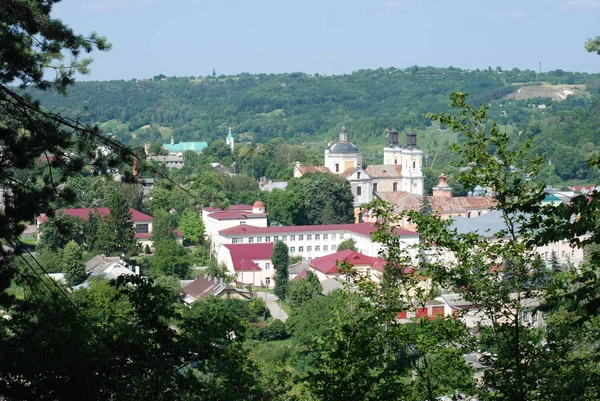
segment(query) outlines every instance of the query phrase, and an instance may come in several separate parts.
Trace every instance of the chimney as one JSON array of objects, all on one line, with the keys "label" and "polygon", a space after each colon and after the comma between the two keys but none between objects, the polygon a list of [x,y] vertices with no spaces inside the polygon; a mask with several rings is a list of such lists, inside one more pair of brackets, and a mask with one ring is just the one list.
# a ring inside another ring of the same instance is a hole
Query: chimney
[{"label": "chimney", "polygon": [[136,265],[134,268],[135,269],[135,273],[136,275],[140,275],[140,267]]},{"label": "chimney", "polygon": [[436,197],[452,197],[452,189],[447,183],[447,179],[446,175],[444,171],[443,170],[439,177],[439,182],[437,186],[433,187],[433,196]]}]

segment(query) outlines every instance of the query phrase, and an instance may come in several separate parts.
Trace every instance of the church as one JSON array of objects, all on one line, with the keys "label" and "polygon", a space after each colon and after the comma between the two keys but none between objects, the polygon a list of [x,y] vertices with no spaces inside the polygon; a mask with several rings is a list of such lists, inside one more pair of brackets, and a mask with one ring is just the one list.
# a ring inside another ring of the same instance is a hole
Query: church
[{"label": "church", "polygon": [[383,164],[363,167],[363,154],[356,145],[349,141],[347,128],[343,127],[340,132],[338,142],[325,148],[324,155],[324,166],[303,166],[297,161],[294,171],[294,177],[301,177],[304,173],[315,172],[323,172],[341,176],[347,179],[351,184],[355,208],[372,201],[380,192],[403,192],[418,195],[423,195],[424,186],[423,171],[423,152],[417,145],[417,135],[411,131],[407,134],[405,146],[399,143],[399,132],[395,129],[391,129],[388,133],[388,143],[383,149]]}]

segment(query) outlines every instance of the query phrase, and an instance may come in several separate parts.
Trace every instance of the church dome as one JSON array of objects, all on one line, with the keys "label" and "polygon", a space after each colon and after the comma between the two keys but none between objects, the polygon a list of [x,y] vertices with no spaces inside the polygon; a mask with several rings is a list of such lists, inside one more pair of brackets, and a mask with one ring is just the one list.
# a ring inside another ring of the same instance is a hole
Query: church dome
[{"label": "church dome", "polygon": [[349,154],[360,153],[360,151],[358,147],[352,143],[350,142],[339,142],[330,147],[330,153],[345,154]]}]

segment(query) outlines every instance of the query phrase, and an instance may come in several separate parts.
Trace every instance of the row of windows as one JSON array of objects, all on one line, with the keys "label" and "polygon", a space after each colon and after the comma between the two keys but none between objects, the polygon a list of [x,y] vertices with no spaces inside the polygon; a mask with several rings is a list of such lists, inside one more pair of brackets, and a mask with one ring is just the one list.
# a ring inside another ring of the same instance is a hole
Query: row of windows
[{"label": "row of windows", "polygon": [[[303,235],[303,234],[298,235],[282,236],[274,236],[273,238],[274,242],[281,240],[282,242],[293,241],[302,241],[306,239],[308,241],[312,241],[314,236],[314,241],[315,240],[329,240],[344,239],[344,234],[340,232],[339,236],[338,234],[316,234],[313,236],[312,234]],[[270,236],[265,237],[248,237],[248,243],[262,243],[263,241],[267,243],[272,241]],[[244,238],[232,238],[232,243],[235,244],[244,242]]]},{"label": "row of windows", "polygon": [[[290,249],[290,253],[296,253],[296,247],[293,246],[288,249]],[[328,250],[329,252],[329,246],[327,245],[323,245],[322,250],[327,252]],[[298,252],[300,253],[304,252],[304,246],[299,246],[298,248]],[[315,246],[314,249],[315,252],[320,252],[321,250],[321,246]],[[306,249],[307,252],[312,252],[313,247],[311,246],[307,246]],[[331,246],[331,251],[334,251],[338,248],[334,245]]]}]

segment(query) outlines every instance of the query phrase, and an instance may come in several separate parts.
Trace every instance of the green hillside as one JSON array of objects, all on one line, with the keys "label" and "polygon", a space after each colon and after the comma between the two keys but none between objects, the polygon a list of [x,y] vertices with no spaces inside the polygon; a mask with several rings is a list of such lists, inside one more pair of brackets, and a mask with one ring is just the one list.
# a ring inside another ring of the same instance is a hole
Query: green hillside
[{"label": "green hillside", "polygon": [[[160,76],[147,80],[80,82],[70,89],[67,97],[51,93],[32,93],[48,108],[101,124],[105,131],[114,133],[117,138],[131,145],[167,140],[172,135],[178,140],[198,140],[211,141],[225,136],[230,125],[239,140],[265,143],[274,138],[284,138],[288,143],[301,144],[308,148],[321,149],[336,137],[342,125],[348,127],[351,139],[363,149],[367,161],[374,162],[380,159],[378,153],[385,142],[384,129],[394,126],[401,131],[414,130],[419,133],[419,143],[428,156],[429,164],[434,160],[440,168],[447,163],[447,143],[454,140],[443,128],[431,124],[425,113],[446,111],[449,95],[455,91],[467,92],[473,104],[487,103],[491,105],[490,116],[520,138],[536,137],[534,151],[546,154],[552,159],[564,159],[564,148],[579,148],[566,154],[584,159],[596,148],[597,131],[580,119],[595,116],[593,106],[600,87],[600,74],[569,73],[559,70],[541,74],[532,71],[468,70],[414,66],[406,69],[361,70],[350,74],[335,76],[308,75],[303,73],[169,78]],[[519,89],[550,85],[567,85],[578,88],[574,95],[559,99],[515,96]],[[568,166],[569,172],[556,171],[557,181],[590,179],[581,167]],[[558,126],[562,130],[591,130],[568,136],[556,132]],[[537,108],[542,103],[546,108]]]}]

